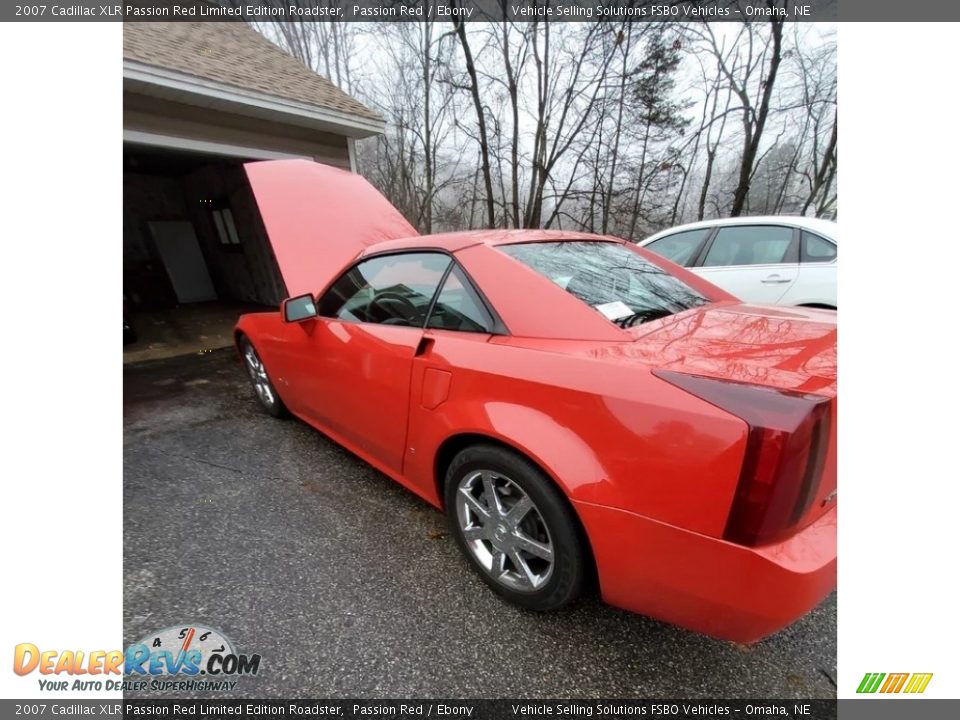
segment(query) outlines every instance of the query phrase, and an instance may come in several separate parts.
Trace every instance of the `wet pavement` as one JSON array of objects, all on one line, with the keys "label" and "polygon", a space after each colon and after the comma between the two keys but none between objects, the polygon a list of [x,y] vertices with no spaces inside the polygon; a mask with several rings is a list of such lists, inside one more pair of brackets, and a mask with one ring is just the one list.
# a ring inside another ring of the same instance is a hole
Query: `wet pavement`
[{"label": "wet pavement", "polygon": [[240,678],[232,697],[654,698],[833,698],[836,693],[836,596],[788,629],[750,648],[716,640],[606,606],[592,596],[565,610],[540,616],[502,603],[472,572],[454,545],[441,514],[313,429],[296,420],[275,420],[260,409],[232,350],[124,366],[124,639],[126,645],[167,626],[201,623],[223,631],[242,653],[262,655],[259,674]]}]

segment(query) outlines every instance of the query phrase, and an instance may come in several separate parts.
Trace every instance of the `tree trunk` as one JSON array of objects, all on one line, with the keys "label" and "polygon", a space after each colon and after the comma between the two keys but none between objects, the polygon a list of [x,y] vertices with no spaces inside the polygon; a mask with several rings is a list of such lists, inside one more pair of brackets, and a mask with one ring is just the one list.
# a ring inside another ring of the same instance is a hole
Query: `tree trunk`
[{"label": "tree trunk", "polygon": [[513,227],[520,228],[519,173],[519,105],[517,81],[510,57],[510,49],[508,39],[507,21],[504,19],[502,26],[503,57],[505,66],[512,118],[512,128],[510,158],[511,182],[511,205],[506,213],[512,218]]},{"label": "tree trunk", "polygon": [[434,167],[435,159],[433,155],[432,136],[431,97],[432,74],[431,69],[431,55],[432,27],[431,22],[427,21],[422,24],[422,79],[424,86],[424,160],[425,182],[423,208],[422,214],[423,218],[422,226],[425,234],[432,234],[432,212],[434,189]]},{"label": "tree trunk", "polygon": [[830,138],[822,160],[816,174],[808,197],[801,210],[801,214],[805,214],[809,208],[815,201],[821,190],[824,186],[829,187],[828,178],[832,181],[832,168],[834,167],[837,142],[837,119],[836,114],[835,115]]},{"label": "tree trunk", "polygon": [[454,19],[452,21],[463,51],[467,70],[470,80],[470,89],[477,118],[481,158],[481,165],[485,188],[488,223],[491,228],[495,226],[495,210],[492,177],[490,167],[489,148],[484,110],[480,95],[477,73],[472,52],[466,35],[464,21]]},{"label": "tree trunk", "polygon": [[744,210],[754,171],[754,165],[769,112],[772,93],[782,57],[782,42],[783,20],[772,20],[771,27],[773,46],[769,68],[763,83],[763,91],[760,104],[756,111],[754,120],[754,113],[748,102],[744,102],[745,126],[744,148],[741,160],[738,183],[735,191],[730,216],[740,216]]}]

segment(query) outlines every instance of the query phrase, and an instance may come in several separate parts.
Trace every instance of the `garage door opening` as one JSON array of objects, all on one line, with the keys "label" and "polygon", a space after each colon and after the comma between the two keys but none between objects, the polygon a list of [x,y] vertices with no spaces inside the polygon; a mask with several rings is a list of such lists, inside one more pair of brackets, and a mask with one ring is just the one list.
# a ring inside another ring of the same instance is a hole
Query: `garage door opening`
[{"label": "garage door opening", "polygon": [[229,346],[232,342],[232,329],[240,313],[277,308],[285,295],[285,289],[240,158],[124,144],[124,210],[123,227],[125,332],[124,361],[129,362],[170,357]]}]

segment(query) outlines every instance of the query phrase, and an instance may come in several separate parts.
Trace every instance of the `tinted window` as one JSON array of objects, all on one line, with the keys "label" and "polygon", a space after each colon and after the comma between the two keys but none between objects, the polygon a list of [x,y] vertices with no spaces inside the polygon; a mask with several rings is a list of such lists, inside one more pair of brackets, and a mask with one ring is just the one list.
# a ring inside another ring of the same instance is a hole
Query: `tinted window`
[{"label": "tinted window", "polygon": [[793,237],[793,228],[778,226],[733,226],[719,228],[703,263],[704,266],[738,266],[783,263]]},{"label": "tinted window", "polygon": [[710,231],[709,227],[702,229],[685,231],[661,238],[644,247],[680,265],[687,266],[693,261],[695,254]]},{"label": "tinted window", "polygon": [[649,262],[630,249],[615,243],[588,241],[568,241],[503,245],[498,248],[522,262],[600,312],[613,322],[625,327],[673,314],[706,303],[706,298],[661,268]]},{"label": "tinted window", "polygon": [[801,258],[802,262],[830,262],[837,258],[837,252],[836,245],[818,236],[803,230],[802,235],[802,247]]},{"label": "tinted window", "polygon": [[448,276],[438,296],[427,325],[432,328],[473,332],[492,332],[494,324],[493,319],[474,289],[459,267],[454,267]]},{"label": "tinted window", "polygon": [[423,327],[431,300],[450,261],[448,256],[438,253],[410,253],[376,257],[359,263],[336,281],[320,300],[319,315],[327,317],[334,317],[347,321]]}]

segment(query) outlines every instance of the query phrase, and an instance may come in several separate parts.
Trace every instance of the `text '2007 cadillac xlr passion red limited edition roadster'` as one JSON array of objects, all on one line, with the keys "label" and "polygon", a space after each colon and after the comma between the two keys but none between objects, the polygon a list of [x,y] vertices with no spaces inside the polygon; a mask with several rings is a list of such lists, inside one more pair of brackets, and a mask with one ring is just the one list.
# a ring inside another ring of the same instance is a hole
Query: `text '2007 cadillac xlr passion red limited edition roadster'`
[{"label": "text '2007 cadillac xlr passion red limited edition roadster'", "polygon": [[243,315],[236,326],[236,341],[260,401],[271,415],[291,413],[332,438],[448,515],[452,533],[469,562],[496,593],[519,605],[540,611],[561,607],[595,582],[605,602],[721,638],[749,643],[775,632],[815,607],[836,585],[836,315],[833,311],[748,306],[684,269],[620,239],[566,231],[494,230],[420,236],[393,206],[359,175],[300,159],[247,164],[247,173],[288,292],[280,311]]}]

